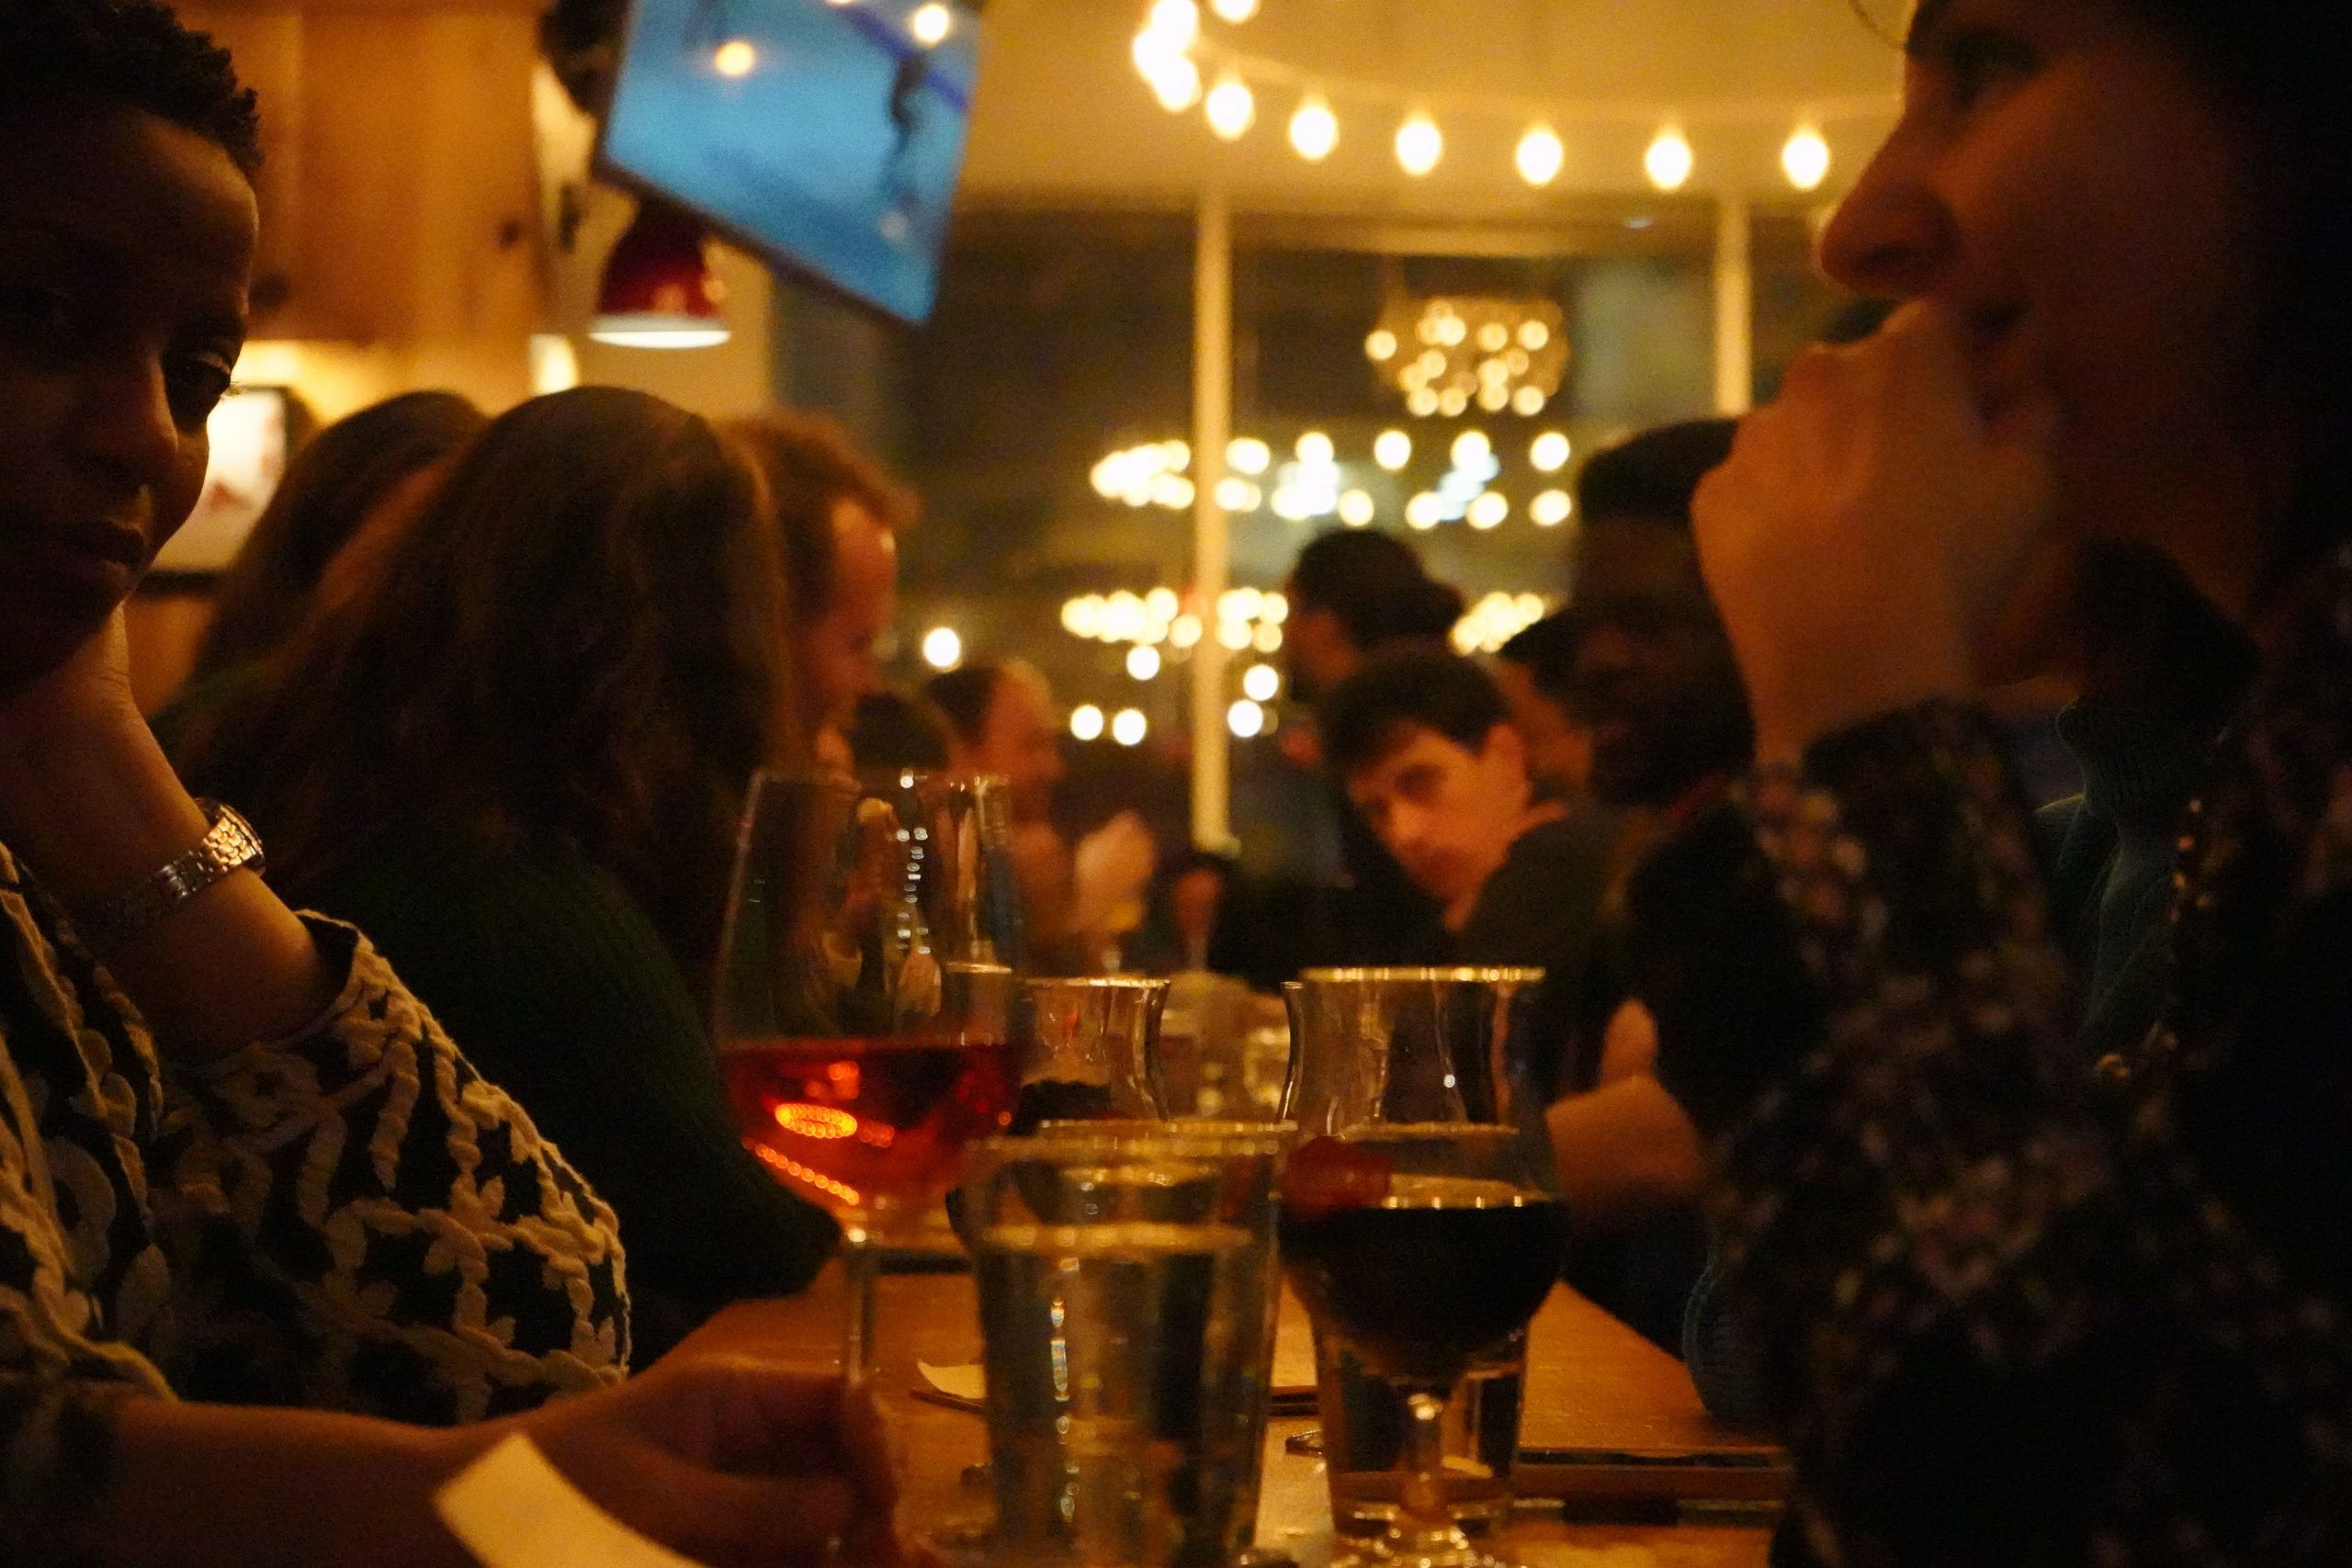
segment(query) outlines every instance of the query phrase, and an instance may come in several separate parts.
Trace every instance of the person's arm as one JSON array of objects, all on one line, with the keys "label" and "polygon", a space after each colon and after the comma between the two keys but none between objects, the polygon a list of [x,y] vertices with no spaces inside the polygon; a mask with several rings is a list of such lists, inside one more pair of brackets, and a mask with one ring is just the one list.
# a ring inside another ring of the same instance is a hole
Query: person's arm
[{"label": "person's arm", "polygon": [[[119,612],[106,630],[56,670],[0,694],[0,836],[70,912],[96,909],[198,843],[209,826],[130,701]],[[165,1056],[190,1065],[220,1057],[254,1041],[290,1035],[317,1019],[341,984],[300,920],[257,875],[238,872],[116,942],[100,956],[148,1021]]]},{"label": "person's arm", "polygon": [[589,1499],[642,1534],[716,1568],[757,1564],[815,1565],[840,1539],[839,1562],[888,1568],[903,1561],[892,1521],[896,1494],[878,1415],[834,1377],[797,1373],[749,1358],[696,1354],[625,1386],[510,1419],[445,1430],[319,1412],[183,1404],[75,1382],[0,1374],[0,1541],[10,1562],[75,1563],[92,1568],[464,1568],[472,1561],[434,1515],[434,1492],[474,1459],[513,1433],[526,1434]]}]

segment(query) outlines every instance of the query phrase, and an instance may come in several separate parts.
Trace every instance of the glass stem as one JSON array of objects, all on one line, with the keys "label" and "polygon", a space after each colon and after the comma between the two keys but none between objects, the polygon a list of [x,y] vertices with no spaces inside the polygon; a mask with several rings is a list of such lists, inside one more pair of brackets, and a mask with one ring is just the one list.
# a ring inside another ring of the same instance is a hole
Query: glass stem
[{"label": "glass stem", "polygon": [[842,1359],[844,1380],[854,1388],[869,1382],[876,1369],[875,1320],[876,1288],[880,1254],[868,1233],[862,1228],[844,1227],[842,1254],[846,1294],[846,1312]]},{"label": "glass stem", "polygon": [[1443,1458],[1443,1423],[1449,1399],[1444,1395],[1419,1391],[1409,1395],[1406,1472],[1403,1481],[1398,1532],[1410,1543],[1409,1551],[1425,1551],[1435,1546],[1464,1545],[1448,1506]]}]

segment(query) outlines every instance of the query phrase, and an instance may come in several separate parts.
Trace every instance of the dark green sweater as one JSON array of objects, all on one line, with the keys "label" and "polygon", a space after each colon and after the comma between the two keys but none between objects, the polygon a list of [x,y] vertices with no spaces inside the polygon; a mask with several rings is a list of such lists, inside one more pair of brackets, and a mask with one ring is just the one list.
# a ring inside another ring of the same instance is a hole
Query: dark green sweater
[{"label": "dark green sweater", "polygon": [[742,1150],[732,1128],[701,1011],[657,931],[616,880],[575,853],[553,846],[514,853],[487,851],[420,828],[398,833],[300,899],[364,930],[489,1079],[507,1090],[619,1215],[640,1367],[729,1301],[795,1292],[808,1284],[836,1240],[831,1221],[781,1190]]}]

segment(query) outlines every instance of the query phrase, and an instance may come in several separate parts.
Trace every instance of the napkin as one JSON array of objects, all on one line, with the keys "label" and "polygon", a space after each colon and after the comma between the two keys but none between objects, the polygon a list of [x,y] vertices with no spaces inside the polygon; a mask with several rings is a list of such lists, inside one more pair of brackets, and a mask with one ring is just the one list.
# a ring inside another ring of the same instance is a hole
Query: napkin
[{"label": "napkin", "polygon": [[613,1518],[572,1486],[527,1437],[518,1434],[503,1440],[443,1486],[434,1500],[437,1514],[484,1568],[545,1568],[551,1563],[573,1568],[700,1568],[694,1561],[673,1552]]}]

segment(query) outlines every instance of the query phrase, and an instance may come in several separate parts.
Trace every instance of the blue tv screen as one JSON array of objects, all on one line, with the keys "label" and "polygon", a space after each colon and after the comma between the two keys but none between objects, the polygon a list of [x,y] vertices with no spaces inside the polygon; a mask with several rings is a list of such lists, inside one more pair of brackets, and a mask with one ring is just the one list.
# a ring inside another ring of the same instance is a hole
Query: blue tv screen
[{"label": "blue tv screen", "polygon": [[634,0],[617,85],[603,132],[602,157],[607,171],[696,210],[734,239],[911,323],[926,319],[936,298],[939,263],[964,151],[977,62],[978,27],[968,6],[938,0]]}]

